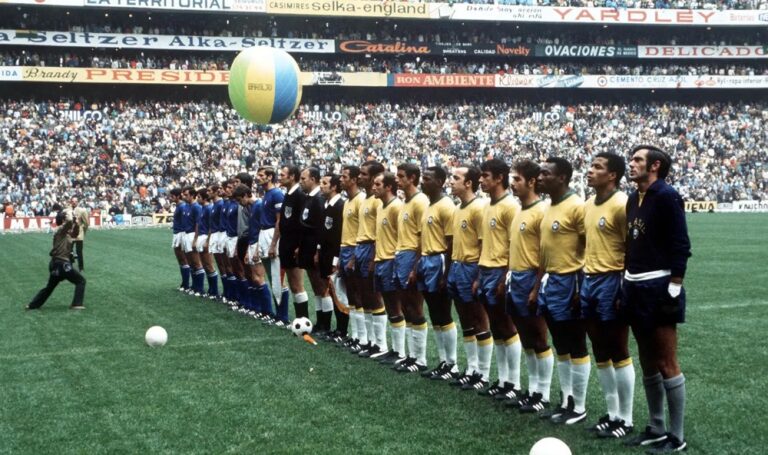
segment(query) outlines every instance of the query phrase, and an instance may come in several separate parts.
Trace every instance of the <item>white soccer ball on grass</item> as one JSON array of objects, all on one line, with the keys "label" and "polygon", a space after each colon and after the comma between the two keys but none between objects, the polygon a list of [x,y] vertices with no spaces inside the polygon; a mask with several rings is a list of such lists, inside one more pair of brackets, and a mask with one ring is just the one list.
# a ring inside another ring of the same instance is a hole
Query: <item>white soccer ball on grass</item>
[{"label": "white soccer ball on grass", "polygon": [[145,338],[145,343],[151,347],[156,347],[163,346],[167,343],[168,335],[166,331],[163,327],[159,326],[152,326],[146,331]]},{"label": "white soccer ball on grass", "polygon": [[312,322],[307,318],[305,317],[295,318],[291,325],[291,330],[295,336],[299,337],[303,337],[303,335],[311,333],[313,326]]},{"label": "white soccer ball on grass", "polygon": [[532,447],[528,455],[573,455],[567,444],[557,438],[551,437],[546,437],[536,442]]}]

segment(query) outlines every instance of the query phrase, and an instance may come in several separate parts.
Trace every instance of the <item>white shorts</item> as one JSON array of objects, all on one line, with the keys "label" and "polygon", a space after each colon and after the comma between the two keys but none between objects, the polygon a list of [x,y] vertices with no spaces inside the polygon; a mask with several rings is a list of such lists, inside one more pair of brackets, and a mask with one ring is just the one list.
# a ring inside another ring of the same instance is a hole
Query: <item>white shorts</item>
[{"label": "white shorts", "polygon": [[225,245],[227,257],[230,258],[235,258],[237,255],[237,247],[238,237],[227,237]]},{"label": "white shorts", "polygon": [[213,254],[220,254],[224,253],[224,244],[226,237],[225,232],[216,232],[211,234],[210,238],[209,247],[209,252]]},{"label": "white shorts", "polygon": [[[261,230],[259,236],[258,244],[260,249],[261,258],[265,259],[269,258],[269,250],[274,237],[274,233],[275,229],[271,228],[272,229]],[[277,247],[276,252],[277,254]]]},{"label": "white shorts", "polygon": [[184,233],[175,233],[173,234],[172,247],[174,249],[182,246],[182,240]]},{"label": "white shorts", "polygon": [[247,252],[246,258],[245,259],[245,263],[249,265],[253,265],[261,263],[260,247],[258,243],[254,243],[249,245]]},{"label": "white shorts", "polygon": [[185,253],[189,253],[193,252],[194,248],[193,241],[194,243],[195,233],[193,232],[189,233],[184,233],[182,239],[182,248]]},{"label": "white shorts", "polygon": [[202,253],[206,252],[205,251],[206,247],[208,247],[207,243],[208,241],[208,235],[198,235],[195,247],[197,251],[197,252]]}]

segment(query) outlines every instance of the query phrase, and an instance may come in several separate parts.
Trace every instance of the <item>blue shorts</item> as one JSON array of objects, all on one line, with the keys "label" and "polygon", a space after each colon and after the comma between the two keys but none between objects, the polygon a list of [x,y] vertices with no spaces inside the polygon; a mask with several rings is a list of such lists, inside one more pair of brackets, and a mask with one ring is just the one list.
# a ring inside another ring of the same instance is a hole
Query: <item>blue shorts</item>
[{"label": "blue shorts", "polygon": [[620,315],[625,318],[627,322],[638,328],[647,329],[654,329],[660,326],[677,324],[685,322],[686,298],[685,288],[681,289],[681,294],[675,298],[671,297],[668,292],[670,276],[644,281],[634,282],[624,279],[623,284],[623,296],[620,306]]},{"label": "blue shorts", "polygon": [[375,256],[375,243],[371,242],[372,243],[363,243],[356,245],[354,253],[356,263],[355,270],[361,278],[369,278],[369,265],[373,260]]},{"label": "blue shorts", "polygon": [[559,274],[549,273],[546,283],[541,289],[539,293],[538,306],[539,315],[546,316],[557,322],[576,320],[580,319],[580,313],[579,308],[574,306],[573,298],[581,281],[583,276],[581,272],[567,274]]},{"label": "blue shorts", "polygon": [[485,302],[489,305],[495,305],[502,302],[498,302],[497,293],[499,283],[504,283],[506,278],[507,268],[490,268],[479,266],[479,284],[477,292],[480,301]]},{"label": "blue shorts", "polygon": [[397,252],[395,256],[395,283],[399,289],[404,290],[408,288],[408,277],[412,271],[414,271],[420,256],[416,251],[410,250]]},{"label": "blue shorts", "polygon": [[478,279],[479,268],[477,263],[452,262],[447,281],[448,294],[454,299],[459,300],[463,303],[467,304],[474,303],[475,299],[472,293],[472,288],[474,281]]},{"label": "blue shorts", "polygon": [[586,275],[583,281],[580,293],[581,307],[581,314],[583,318],[596,319],[600,321],[612,321],[618,319],[618,311],[616,303],[621,297],[622,272],[611,272],[598,274]]},{"label": "blue shorts", "polygon": [[374,286],[374,290],[378,292],[393,292],[397,290],[394,280],[395,260],[383,260],[375,263]]},{"label": "blue shorts", "polygon": [[422,292],[435,293],[439,292],[439,284],[441,279],[445,272],[445,256],[443,253],[433,254],[434,255],[422,256],[419,260],[417,271],[417,284],[418,290]]},{"label": "blue shorts", "polygon": [[511,278],[507,293],[507,306],[506,311],[509,315],[519,317],[529,317],[536,316],[529,311],[528,300],[530,294],[536,284],[538,270],[519,271],[511,271]]},{"label": "blue shorts", "polygon": [[349,272],[347,268],[352,259],[355,257],[355,247],[350,246],[340,247],[338,270],[339,270],[339,275],[342,276],[349,274]]}]

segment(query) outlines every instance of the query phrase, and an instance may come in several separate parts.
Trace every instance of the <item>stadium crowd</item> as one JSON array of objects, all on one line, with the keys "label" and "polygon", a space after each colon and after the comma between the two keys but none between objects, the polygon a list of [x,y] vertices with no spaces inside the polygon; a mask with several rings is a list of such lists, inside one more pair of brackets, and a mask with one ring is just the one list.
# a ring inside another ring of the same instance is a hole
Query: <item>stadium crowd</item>
[{"label": "stadium crowd", "polygon": [[[765,200],[768,195],[768,127],[768,107],[763,104],[711,103],[696,105],[669,103],[616,104],[595,102],[575,105],[487,103],[364,103],[337,105],[303,105],[293,120],[271,127],[258,127],[242,121],[227,104],[206,102],[147,102],[88,105],[5,101],[0,106],[0,198],[6,214],[47,214],[55,202],[76,195],[90,208],[119,213],[148,213],[170,209],[166,193],[172,186],[201,185],[262,164],[293,162],[338,172],[342,163],[359,162],[368,156],[387,162],[415,161],[425,165],[441,164],[450,167],[462,161],[478,162],[492,156],[509,161],[527,157],[538,161],[554,153],[570,160],[580,175],[584,175],[591,155],[603,151],[628,151],[634,144],[656,142],[673,153],[673,184],[684,197],[694,200],[716,200],[722,202],[744,199]],[[77,121],[62,121],[61,113],[84,109],[100,112]],[[584,184],[577,179],[576,186],[584,191]]]},{"label": "stadium crowd", "polygon": [[[536,75],[683,75],[736,75],[751,76],[768,74],[768,67],[760,64],[741,64],[714,62],[681,64],[668,62],[656,62],[652,64],[610,63],[585,63],[554,61],[535,61],[528,62],[514,61],[435,57],[375,58],[335,57],[336,58],[303,56],[296,59],[302,71],[330,72],[367,72],[445,74],[513,74]],[[127,56],[86,53],[43,53],[25,51],[21,53],[0,52],[0,66],[41,66],[71,68],[81,67],[123,69],[158,69],[214,71],[227,69],[235,54],[192,54],[172,56],[152,55],[143,53]]]}]

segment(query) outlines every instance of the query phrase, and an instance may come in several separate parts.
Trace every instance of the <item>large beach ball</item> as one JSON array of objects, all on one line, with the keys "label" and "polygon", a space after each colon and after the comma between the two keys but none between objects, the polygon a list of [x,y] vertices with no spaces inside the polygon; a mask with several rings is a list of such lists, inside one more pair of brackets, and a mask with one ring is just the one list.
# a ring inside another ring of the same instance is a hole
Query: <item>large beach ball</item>
[{"label": "large beach ball", "polygon": [[243,118],[258,124],[270,124],[282,122],[294,113],[300,102],[302,91],[299,68],[295,60],[285,51],[266,47],[252,47],[240,52],[231,65],[228,89],[230,100],[236,110]]}]

